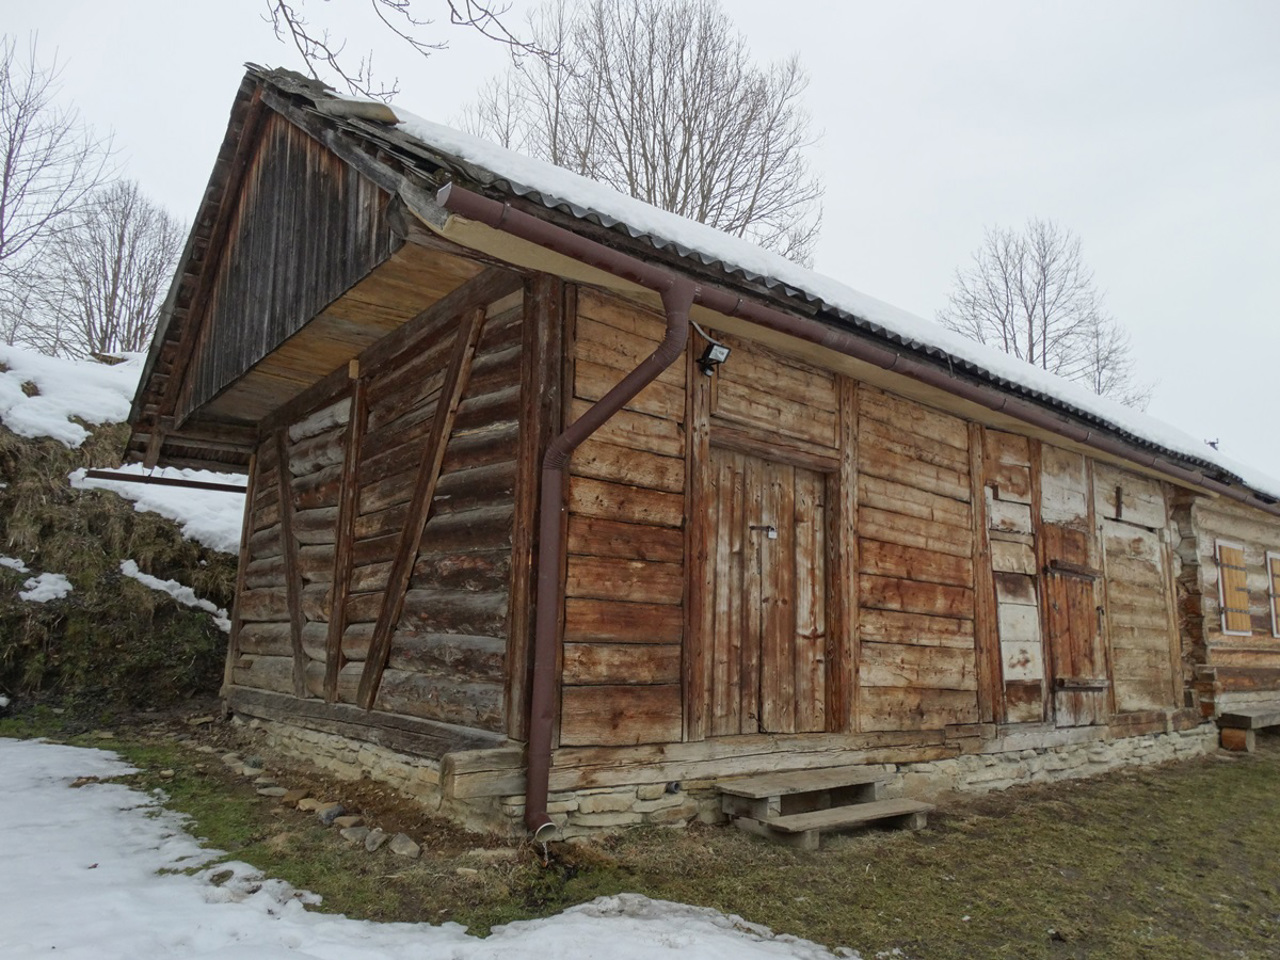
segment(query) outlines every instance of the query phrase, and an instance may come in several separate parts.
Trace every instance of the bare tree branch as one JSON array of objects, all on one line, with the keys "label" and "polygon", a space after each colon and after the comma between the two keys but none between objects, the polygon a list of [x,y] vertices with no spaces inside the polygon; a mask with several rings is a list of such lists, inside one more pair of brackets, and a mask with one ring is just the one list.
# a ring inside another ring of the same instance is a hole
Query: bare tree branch
[{"label": "bare tree branch", "polygon": [[[346,40],[335,40],[327,28],[316,26],[302,11],[308,0],[265,0],[268,12],[264,19],[271,24],[277,39],[295,47],[312,78],[326,82],[331,74],[353,94],[387,101],[399,92],[398,80],[393,79],[389,86],[375,81],[372,50],[355,59],[346,54]],[[505,26],[503,18],[509,8],[471,0],[446,0],[452,25],[470,28],[490,39],[506,45],[515,58],[528,53],[540,58],[554,57],[554,52],[522,40]],[[420,55],[427,56],[446,47],[448,41],[427,39],[424,35],[435,21],[419,14],[416,0],[366,0],[372,13],[385,29]],[[428,0],[438,6],[440,0]]]},{"label": "bare tree branch", "polygon": [[99,137],[82,123],[76,110],[56,103],[60,70],[55,57],[47,67],[39,64],[37,42],[33,35],[22,52],[15,37],[0,37],[0,337],[10,344],[19,339],[38,279],[37,269],[49,245],[65,230],[90,193],[110,176],[110,137]]},{"label": "bare tree branch", "polygon": [[762,67],[755,65],[745,42],[716,0],[589,0],[573,9],[563,0],[550,0],[529,19],[529,37],[538,48],[564,51],[560,57],[520,62],[487,85],[463,118],[463,125],[472,132],[592,178],[638,198],[807,262],[820,228],[822,187],[810,171],[804,152],[814,143],[802,102],[808,80],[796,57]]},{"label": "bare tree branch", "polygon": [[67,356],[102,358],[116,353],[145,351],[152,339],[162,302],[182,248],[187,228],[143,195],[135,181],[119,181],[94,193],[54,242],[40,284],[41,293],[26,334],[28,342],[45,352]]},{"label": "bare tree branch", "polygon": [[937,317],[945,327],[1089,388],[1095,392],[1142,410],[1151,398],[1153,385],[1134,380],[1135,363],[1128,335],[1104,309],[1103,300],[1082,257],[1080,238],[1051,221],[1032,219],[1021,232],[990,227],[968,270],[957,269],[949,304]]}]

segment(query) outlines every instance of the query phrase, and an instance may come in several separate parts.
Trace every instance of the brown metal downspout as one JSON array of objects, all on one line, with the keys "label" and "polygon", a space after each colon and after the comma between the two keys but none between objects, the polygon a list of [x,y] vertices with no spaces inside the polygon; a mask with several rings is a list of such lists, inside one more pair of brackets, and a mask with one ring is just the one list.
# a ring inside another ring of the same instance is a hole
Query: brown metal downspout
[{"label": "brown metal downspout", "polygon": [[536,836],[555,826],[547,811],[552,731],[554,724],[556,642],[559,634],[560,572],[564,480],[573,451],[683,353],[688,338],[689,314],[698,290],[695,282],[653,266],[494,201],[449,185],[437,192],[437,203],[451,212],[510,233],[635,282],[660,294],[667,320],[664,338],[655,350],[549,444],[542,463],[540,499],[536,605],[527,761],[525,824]]},{"label": "brown metal downspout", "polygon": [[[1082,444],[1216,492],[1278,517],[1280,504],[1270,503],[1198,471],[1179,466],[1141,447],[1107,436],[994,387],[969,381],[815,320],[795,316],[718,288],[698,284],[496,201],[447,183],[437,194],[436,202],[446,210],[522,238],[660,293],[669,316],[664,344],[551,444],[544,460],[532,694],[531,698],[526,822],[535,833],[554,825],[546,812],[554,690],[555,639],[558,632],[560,528],[564,472],[573,449],[680,355],[687,333],[688,309],[692,303],[826,348],[923,383]],[[672,352],[659,367],[657,357],[670,346]],[[672,346],[675,327],[679,326],[678,345]]]}]

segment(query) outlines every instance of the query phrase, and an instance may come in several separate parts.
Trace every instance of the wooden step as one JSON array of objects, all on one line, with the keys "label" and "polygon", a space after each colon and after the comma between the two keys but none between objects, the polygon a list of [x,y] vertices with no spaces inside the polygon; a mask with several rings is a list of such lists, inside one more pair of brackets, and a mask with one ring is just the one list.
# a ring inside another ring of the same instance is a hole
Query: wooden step
[{"label": "wooden step", "polygon": [[1264,704],[1253,706],[1236,708],[1219,716],[1217,722],[1220,728],[1231,728],[1251,730],[1280,725],[1280,704]]},{"label": "wooden step", "polygon": [[905,798],[896,798],[771,818],[761,821],[771,828],[788,833],[798,833],[810,830],[831,830],[861,825],[880,820],[915,814],[926,814],[935,808],[932,804]]},{"label": "wooden step", "polygon": [[934,809],[934,805],[910,799],[900,798],[842,806],[802,813],[760,819],[740,818],[733,821],[739,828],[807,850],[819,849],[821,834],[864,826],[881,821],[894,821],[909,829],[922,829],[926,826],[928,813]]},{"label": "wooden step", "polygon": [[883,782],[890,776],[880,771],[858,766],[847,766],[764,774],[716,782],[716,789],[721,793],[751,799],[760,799],[831,790],[844,787]]}]

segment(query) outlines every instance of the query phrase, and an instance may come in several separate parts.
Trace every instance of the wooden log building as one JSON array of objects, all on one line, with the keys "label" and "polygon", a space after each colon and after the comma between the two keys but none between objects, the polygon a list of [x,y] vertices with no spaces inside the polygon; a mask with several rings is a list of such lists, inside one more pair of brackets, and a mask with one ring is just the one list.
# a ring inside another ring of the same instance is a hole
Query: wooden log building
[{"label": "wooden log building", "polygon": [[248,491],[224,692],[231,710],[282,731],[307,731],[315,750],[370,747],[418,772],[414,790],[464,819],[586,828],[613,823],[601,811],[669,822],[696,814],[699,787],[733,775],[869,764],[897,765],[1192,731],[1225,707],[1280,701],[1280,513],[1270,492],[1252,487],[1203,451],[1181,450],[1081,399],[1073,387],[1022,383],[979,347],[941,348],[893,325],[893,310],[716,232],[382,106],[344,99],[292,73],[249,68],[133,403],[133,460],[245,472]]}]

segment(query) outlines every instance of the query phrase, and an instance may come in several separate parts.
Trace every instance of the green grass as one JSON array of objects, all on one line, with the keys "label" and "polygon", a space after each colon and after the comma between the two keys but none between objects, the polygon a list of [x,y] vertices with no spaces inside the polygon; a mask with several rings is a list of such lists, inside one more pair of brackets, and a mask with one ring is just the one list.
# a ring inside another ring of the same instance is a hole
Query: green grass
[{"label": "green grass", "polygon": [[[324,909],[377,920],[455,920],[480,933],[509,920],[548,915],[603,894],[627,891],[716,908],[830,946],[849,946],[869,957],[896,947],[911,958],[1133,958],[1274,957],[1280,954],[1280,740],[1262,737],[1258,754],[1228,761],[1211,759],[962,801],[941,808],[923,833],[872,833],[830,838],[819,853],[797,852],[724,827],[636,831],[587,847],[552,844],[547,862],[528,844],[516,859],[487,865],[467,851],[502,843],[425,818],[411,832],[424,843],[424,858],[415,862],[353,849],[312,817],[259,798],[246,780],[229,776],[219,759],[167,740],[122,732],[115,742],[79,736],[73,742],[114,748],[143,770],[132,780],[140,789],[163,788],[172,808],[192,816],[192,831],[228,854],[325,897]],[[20,729],[13,720],[0,723],[0,736],[49,731],[47,715],[39,726]]]}]

